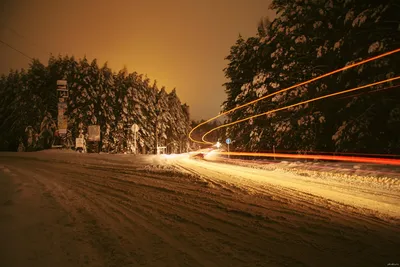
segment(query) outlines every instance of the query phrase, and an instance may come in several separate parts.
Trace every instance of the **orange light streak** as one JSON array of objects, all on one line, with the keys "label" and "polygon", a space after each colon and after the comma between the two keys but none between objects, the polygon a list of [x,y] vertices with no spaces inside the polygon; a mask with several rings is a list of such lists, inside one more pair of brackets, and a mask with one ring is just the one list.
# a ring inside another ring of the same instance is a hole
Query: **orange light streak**
[{"label": "orange light streak", "polygon": [[330,97],[355,91],[363,89],[369,87],[392,81],[400,79],[400,76],[396,76],[396,77],[373,83],[346,90],[326,95],[318,97],[308,100],[276,109],[259,114],[254,115],[246,118],[235,121],[227,124],[221,125],[212,129],[203,135],[202,139],[205,144],[213,144],[213,143],[205,140],[205,137],[212,132],[218,129],[226,127],[255,118],[273,113],[279,111],[287,109],[312,102]]},{"label": "orange light streak", "polygon": [[319,155],[311,155],[293,154],[271,153],[236,152],[215,152],[213,153],[223,155],[239,156],[243,156],[266,157],[286,158],[299,159],[309,159],[320,160],[341,161],[378,164],[400,165],[400,159],[375,158],[356,157],[348,156],[341,156]]},{"label": "orange light streak", "polygon": [[349,65],[322,75],[306,81],[289,87],[270,94],[259,98],[242,105],[236,107],[220,114],[205,121],[205,122],[201,123],[196,126],[190,131],[188,136],[191,141],[198,143],[204,144],[208,144],[209,142],[194,140],[191,136],[194,130],[195,130],[201,126],[218,118],[239,109],[275,95],[292,89],[318,80],[345,70],[350,69],[355,67],[387,56],[396,53],[400,52],[400,48],[393,50],[365,60],[355,63]]},{"label": "orange light streak", "polygon": [[[289,154],[293,153],[300,154],[300,152],[304,154],[311,155],[325,154],[338,155],[351,155],[355,156],[374,157],[399,157],[400,159],[400,155],[394,154],[378,154],[366,153],[346,152],[335,152],[315,151],[305,151],[287,150],[275,150],[275,153],[285,153]],[[259,152],[262,153],[273,153],[271,152]]]}]

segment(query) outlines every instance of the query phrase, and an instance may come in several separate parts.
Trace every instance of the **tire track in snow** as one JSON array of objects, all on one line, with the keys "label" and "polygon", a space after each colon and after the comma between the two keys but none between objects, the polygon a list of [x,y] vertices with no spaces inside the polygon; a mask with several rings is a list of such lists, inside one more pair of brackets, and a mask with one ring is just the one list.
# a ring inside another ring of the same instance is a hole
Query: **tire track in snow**
[{"label": "tire track in snow", "polygon": [[[231,231],[236,231],[237,233],[238,229],[240,232],[240,229],[234,228],[232,228]],[[260,235],[256,235],[254,240],[260,239],[259,236]],[[127,209],[124,209],[124,211],[120,213],[122,214],[126,214]],[[234,244],[237,244],[237,240],[238,241],[244,242],[242,240],[236,239]],[[250,233],[246,232],[248,233],[243,234],[243,237],[249,236],[247,235]],[[203,215],[205,214],[197,213],[196,216]],[[187,207],[183,207],[185,208],[185,213],[187,213]],[[173,210],[171,214],[177,214]],[[234,227],[238,227],[240,225],[233,225]],[[280,258],[283,256],[281,255],[280,255],[276,258]],[[116,202],[115,199],[112,199],[112,198],[109,200],[114,200],[113,202]],[[160,205],[160,203],[159,203],[155,203],[153,204]],[[142,209],[141,213],[145,213]],[[235,255],[230,255],[230,257],[233,257]],[[96,183],[97,185],[101,185],[102,184]],[[228,222],[223,220],[222,220],[222,222]],[[168,208],[168,205],[165,206],[163,206]],[[173,204],[171,203],[169,206],[170,206]],[[105,193],[103,190],[102,193]],[[109,195],[107,198],[110,198]],[[226,228],[226,226],[222,227],[225,228]],[[251,245],[251,243],[247,244],[250,245]],[[109,189],[111,188],[105,187]],[[228,234],[225,235],[228,236]],[[225,242],[226,244],[226,239]],[[214,234],[213,232],[212,234]],[[176,208],[176,205],[175,206]]]},{"label": "tire track in snow", "polygon": [[[87,204],[90,203],[88,210],[88,213],[99,220],[103,221],[113,229],[120,229],[116,224],[120,223],[125,220],[127,220],[131,223],[129,226],[139,227],[141,229],[147,232],[151,236],[156,236],[160,243],[155,245],[162,245],[164,249],[170,247],[171,247],[177,250],[176,255],[183,253],[196,261],[189,261],[198,264],[201,266],[215,266],[213,263],[198,256],[196,250],[191,250],[188,246],[177,239],[172,237],[167,233],[159,230],[157,225],[153,224],[151,219],[146,217],[143,214],[132,209],[121,208],[120,201],[119,199],[113,199],[106,196],[107,192],[100,192],[105,195],[101,197],[92,192],[93,188],[89,187],[94,183],[87,183],[87,178],[80,186],[77,181],[71,182],[65,182],[65,179],[61,179],[63,183],[67,183],[70,187],[72,191],[78,192],[81,197]],[[122,250],[118,261],[117,261],[120,266],[128,266],[125,264],[134,264],[131,262],[125,262],[124,259],[130,258],[123,252],[127,251]],[[49,176],[53,172],[41,169],[40,172],[48,172]],[[114,218],[115,214],[119,216],[120,220],[116,221]],[[102,198],[106,198],[114,201],[106,201]],[[114,211],[113,213],[107,212],[108,209]],[[92,234],[95,234],[102,231],[98,230]],[[114,246],[117,244],[111,244],[108,246]],[[156,259],[160,255],[154,255]],[[104,253],[109,254],[105,249]],[[115,263],[115,258],[111,260]],[[111,254],[107,256],[110,258]]]},{"label": "tire track in snow", "polygon": [[[390,202],[384,202],[385,197],[389,197],[390,194],[379,196],[378,200],[374,194],[363,194],[354,187],[349,187],[346,192],[337,191],[328,186],[320,187],[316,187],[315,184],[307,184],[310,182],[304,182],[302,177],[291,174],[285,174],[245,168],[241,167],[237,168],[234,166],[227,164],[213,163],[196,160],[183,159],[176,163],[190,169],[195,169],[195,171],[205,174],[215,180],[229,180],[238,184],[242,187],[260,191],[260,185],[266,184],[270,187],[282,189],[290,188],[295,190],[300,195],[304,193],[323,199],[329,199],[331,204],[336,203],[345,204],[338,208],[353,206],[355,210],[359,209],[360,213],[364,212],[368,212],[385,220],[400,222],[400,209],[395,199],[391,199]],[[400,196],[393,195],[395,198],[400,200]],[[266,177],[262,175],[270,175],[270,177]]]},{"label": "tire track in snow", "polygon": [[[394,248],[400,244],[394,237],[399,231],[385,232],[386,225],[379,221],[375,223],[367,221],[359,222],[360,214],[346,211],[324,209],[326,200],[282,187],[267,185],[246,179],[236,179],[233,173],[226,182],[223,178],[225,170],[214,173],[196,169],[197,174],[183,175],[174,172],[171,165],[153,169],[145,168],[138,163],[134,165],[121,164],[105,161],[100,170],[97,160],[85,161],[72,168],[65,159],[55,164],[50,160],[33,162],[27,158],[14,165],[26,169],[25,175],[39,174],[35,178],[42,182],[77,218],[75,224],[80,231],[93,229],[87,236],[77,233],[82,238],[93,239],[92,247],[102,254],[109,266],[130,266],[133,257],[137,264],[146,263],[150,265],[149,258],[159,258],[153,262],[155,266],[180,266],[191,265],[206,266],[204,258],[213,266],[365,266],[365,258],[371,266],[380,264],[391,255],[395,255]],[[182,250],[195,251],[201,259],[188,256],[183,260],[177,253]],[[161,239],[157,233],[151,234],[154,227],[165,234]],[[143,250],[135,250],[139,245],[134,246],[136,241],[141,243]],[[376,242],[389,250],[384,251],[377,248]],[[89,208],[81,214],[78,209],[83,206]],[[202,182],[198,175],[204,176],[207,180]],[[96,220],[96,226],[91,226],[91,220]],[[187,246],[177,250],[175,246]],[[393,237],[387,238],[390,233]]]},{"label": "tire track in snow", "polygon": [[[280,238],[278,234],[275,238],[275,240],[281,241],[279,246],[279,243],[274,243],[273,246],[276,247],[280,247],[283,249],[287,246],[286,242],[292,240],[292,244],[296,245],[297,244],[298,245],[300,250],[301,250],[301,246],[304,246],[307,242],[301,238],[288,234],[288,238],[286,240],[281,237]],[[261,232],[263,231],[258,231],[258,232],[254,234],[253,245],[257,243],[257,239],[259,244],[261,247],[263,242],[263,241],[260,237]],[[279,254],[275,256],[277,263],[278,261],[280,266],[282,264],[281,259],[285,259],[286,262],[291,260],[287,257],[283,257],[285,256],[281,253],[277,253]],[[239,225],[232,225],[235,227],[230,230],[230,232],[236,232],[240,231]],[[83,189],[84,189],[86,193],[90,187],[87,186],[85,183]],[[249,238],[248,236],[249,232],[242,234],[243,238]],[[273,239],[270,230],[269,235],[270,242]],[[242,217],[241,214],[234,213],[235,215],[239,215],[238,218]],[[225,245],[229,244],[225,238],[224,243]],[[235,242],[230,244],[235,244],[236,246],[241,243]],[[252,253],[258,253],[258,255],[262,254],[263,253],[253,251]],[[310,244],[310,246],[316,247],[315,244]],[[126,214],[126,210],[122,212],[122,214]],[[249,253],[248,248],[245,252],[245,253]],[[270,229],[275,231],[278,229]],[[227,255],[231,257],[234,255]],[[233,219],[232,217],[233,221],[235,221],[234,217]],[[292,262],[296,262],[293,259]],[[269,240],[264,240],[264,241],[268,241]],[[87,181],[87,179],[84,180]],[[272,256],[271,254],[270,257]]]},{"label": "tire track in snow", "polygon": [[[302,239],[296,239],[299,240],[294,242],[294,241],[291,243],[296,243],[300,245],[304,245],[304,243],[300,240]],[[297,229],[301,231],[304,230],[308,230],[303,228],[294,228]],[[290,236],[288,238],[287,240],[291,240],[289,238],[290,238],[294,239],[292,238],[294,237],[289,234],[286,235]],[[340,234],[339,239],[340,237],[342,242],[344,240],[342,240],[343,238],[343,234]],[[312,243],[312,245],[315,247],[319,247],[315,244],[317,243]],[[338,231],[332,231],[335,233]],[[239,214],[240,216],[240,213]]]},{"label": "tire track in snow", "polygon": [[[72,192],[63,189],[56,182],[49,181],[44,177],[33,171],[34,169],[27,170],[27,166],[25,164],[22,169],[20,166],[16,166],[13,164],[9,166],[13,173],[17,176],[19,181],[26,181],[21,184],[22,188],[22,192],[25,192],[24,187],[28,186],[40,191],[42,196],[41,205],[48,206],[48,202],[53,202],[54,199],[58,204],[62,204],[61,208],[68,212],[62,220],[58,221],[56,225],[48,225],[49,229],[46,231],[50,234],[60,228],[66,227],[69,231],[74,233],[73,236],[66,237],[65,240],[54,240],[52,234],[47,242],[53,242],[53,245],[59,244],[61,246],[69,245],[73,242],[80,253],[69,263],[77,266],[81,266],[89,264],[93,266],[103,266],[103,257],[95,252],[92,247],[88,245],[86,241],[88,237],[86,233],[83,221],[75,220],[81,218],[76,215],[75,210],[71,209],[71,205],[65,205],[65,199],[73,200],[67,196]],[[54,206],[51,206],[55,213],[59,214],[60,210],[54,210]],[[67,248],[65,252],[70,256]],[[38,243],[39,245],[42,241],[40,239]],[[40,211],[31,211],[34,212],[42,212]],[[29,183],[26,186],[25,183]],[[64,201],[59,201],[61,199]]]}]

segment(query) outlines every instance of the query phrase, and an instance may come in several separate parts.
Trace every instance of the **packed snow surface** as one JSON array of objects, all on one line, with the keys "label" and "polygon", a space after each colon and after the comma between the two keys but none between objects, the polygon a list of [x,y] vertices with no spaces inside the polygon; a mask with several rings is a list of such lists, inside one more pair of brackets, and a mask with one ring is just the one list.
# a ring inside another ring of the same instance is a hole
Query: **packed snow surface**
[{"label": "packed snow surface", "polygon": [[294,162],[250,161],[219,158],[211,153],[203,159],[195,159],[192,154],[150,156],[90,154],[56,151],[46,151],[35,153],[0,153],[0,266],[383,266],[400,262],[398,251],[400,244],[400,184],[396,170],[380,171],[365,165],[353,165],[351,174],[348,167],[335,163],[306,163]]}]

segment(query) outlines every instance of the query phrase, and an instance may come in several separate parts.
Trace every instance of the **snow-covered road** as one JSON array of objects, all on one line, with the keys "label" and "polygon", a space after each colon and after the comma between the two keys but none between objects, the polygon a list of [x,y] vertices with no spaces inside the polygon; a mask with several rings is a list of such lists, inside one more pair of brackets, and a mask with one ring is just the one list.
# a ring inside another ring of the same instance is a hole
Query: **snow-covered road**
[{"label": "snow-covered road", "polygon": [[302,173],[288,172],[280,170],[263,170],[257,167],[190,159],[186,156],[166,157],[158,156],[106,155],[93,155],[50,151],[37,153],[0,153],[0,233],[2,237],[0,244],[0,266],[386,266],[390,263],[399,263],[400,231],[400,186],[397,178],[373,179],[369,177],[331,176],[309,174],[306,168]]},{"label": "snow-covered road", "polygon": [[359,213],[363,213],[379,217],[385,220],[393,220],[398,223],[400,222],[400,179],[393,177],[388,177],[380,178],[357,176],[343,175],[339,173],[334,173],[328,176],[317,172],[312,174],[305,168],[299,173],[280,170],[276,168],[274,171],[262,169],[262,164],[255,164],[250,162],[252,169],[245,165],[238,166],[235,160],[226,161],[227,164],[219,162],[213,162],[211,157],[208,161],[200,160],[194,160],[184,156],[177,156],[177,161],[172,161],[174,165],[179,166],[190,173],[194,173],[211,181],[219,181],[220,183],[236,185],[250,192],[273,193],[287,198],[292,202],[299,200],[304,200],[320,206],[341,211],[348,208],[352,211]]}]

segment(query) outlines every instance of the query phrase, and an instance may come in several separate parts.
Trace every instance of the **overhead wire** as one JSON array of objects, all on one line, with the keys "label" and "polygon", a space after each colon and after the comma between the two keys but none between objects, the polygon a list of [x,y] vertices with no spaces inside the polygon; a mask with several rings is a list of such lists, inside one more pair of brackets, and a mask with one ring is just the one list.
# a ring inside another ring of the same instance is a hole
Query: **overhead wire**
[{"label": "overhead wire", "polygon": [[29,56],[25,53],[16,48],[0,39],[0,42],[12,49],[17,52],[21,54],[31,60],[33,60],[33,58]]},{"label": "overhead wire", "polygon": [[47,46],[46,47],[42,44],[38,44],[29,38],[19,32],[15,29],[9,26],[5,25],[4,27],[8,29],[13,34],[21,39],[23,39],[28,43],[33,46],[40,49],[43,52],[41,53],[51,54],[55,54],[49,50]]}]

